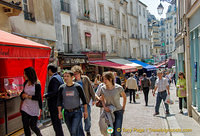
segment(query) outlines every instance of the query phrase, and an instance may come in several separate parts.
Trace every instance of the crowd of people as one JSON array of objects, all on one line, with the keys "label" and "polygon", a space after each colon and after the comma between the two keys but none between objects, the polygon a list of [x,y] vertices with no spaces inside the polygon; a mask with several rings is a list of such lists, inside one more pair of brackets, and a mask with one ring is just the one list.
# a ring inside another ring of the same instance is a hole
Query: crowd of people
[{"label": "crowd of people", "polygon": [[[169,86],[172,81],[176,82],[175,73],[172,74],[168,72],[166,73],[160,70],[157,72],[157,76],[153,73],[151,77],[147,79],[147,74],[143,72],[142,78],[138,76],[138,73],[130,73],[130,77],[126,80],[125,89],[121,85],[121,81],[116,72],[107,71],[102,74],[102,76],[98,73],[93,84],[87,76],[83,74],[82,68],[77,65],[72,67],[71,70],[64,70],[62,77],[58,74],[56,65],[49,64],[48,67],[48,74],[50,78],[47,92],[41,97],[41,86],[36,74],[35,70],[31,67],[24,69],[24,77],[25,79],[23,91],[20,96],[22,101],[21,102],[20,110],[21,110],[24,132],[26,136],[31,136],[31,128],[37,136],[43,136],[37,126],[37,121],[40,114],[40,109],[42,109],[42,97],[47,100],[51,119],[54,131],[56,136],[64,136],[61,119],[63,119],[66,124],[71,136],[91,136],[90,130],[91,128],[91,107],[95,105],[100,108],[100,114],[99,125],[101,133],[105,136],[108,135],[107,130],[108,127],[112,127],[114,132],[111,134],[114,136],[121,136],[121,132],[123,117],[125,110],[127,98],[126,94],[124,90],[128,90],[130,99],[129,103],[136,103],[136,92],[142,89],[144,96],[145,106],[148,106],[148,100],[149,90],[152,89],[152,94],[155,95],[156,90],[157,92],[156,103],[154,116],[159,115],[159,107],[162,100],[165,101],[170,92]],[[186,100],[186,83],[184,73],[180,72],[176,87],[177,87],[177,95],[179,98],[179,105],[180,113],[183,113],[182,108],[182,99]],[[165,103],[166,114],[169,115],[169,107],[167,103]],[[120,103],[120,96],[123,100],[123,103]],[[84,123],[81,121],[83,117]]]}]

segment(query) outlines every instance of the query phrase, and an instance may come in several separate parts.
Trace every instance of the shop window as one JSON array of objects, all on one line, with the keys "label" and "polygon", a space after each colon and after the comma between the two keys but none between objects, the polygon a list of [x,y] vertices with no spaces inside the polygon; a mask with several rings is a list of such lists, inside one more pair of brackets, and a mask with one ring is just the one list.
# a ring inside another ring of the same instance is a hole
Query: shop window
[{"label": "shop window", "polygon": [[23,89],[23,81],[24,83],[23,77],[13,77],[11,78],[0,78],[0,85],[1,83],[0,90],[1,88],[0,94],[0,98],[10,98],[14,97],[19,96]]}]

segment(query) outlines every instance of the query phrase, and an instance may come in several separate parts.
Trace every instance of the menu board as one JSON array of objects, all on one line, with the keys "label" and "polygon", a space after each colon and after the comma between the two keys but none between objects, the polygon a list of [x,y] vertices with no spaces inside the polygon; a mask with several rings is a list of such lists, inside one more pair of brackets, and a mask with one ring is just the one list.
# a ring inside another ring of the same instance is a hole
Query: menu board
[{"label": "menu board", "polygon": [[[23,89],[23,84],[24,80],[23,77],[13,77],[11,78],[5,78],[1,79],[1,83],[0,98],[2,98],[9,99],[14,97],[19,96]],[[3,87],[2,85],[3,82]]]}]

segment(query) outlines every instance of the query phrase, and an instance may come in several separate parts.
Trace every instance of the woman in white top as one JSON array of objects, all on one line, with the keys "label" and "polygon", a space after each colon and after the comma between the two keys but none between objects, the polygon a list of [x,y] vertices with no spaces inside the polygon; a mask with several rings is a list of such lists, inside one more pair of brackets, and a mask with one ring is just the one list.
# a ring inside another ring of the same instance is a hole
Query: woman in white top
[{"label": "woman in white top", "polygon": [[31,67],[27,67],[29,68],[24,69],[24,77],[25,79],[23,92],[20,95],[20,96],[22,100],[21,107],[20,111],[21,110],[22,119],[24,130],[25,136],[31,136],[31,133],[30,128],[34,131],[37,136],[42,136],[42,135],[37,125],[38,116],[40,115],[40,109],[42,109],[41,89],[41,85],[39,84],[37,80],[37,76],[35,70]]}]

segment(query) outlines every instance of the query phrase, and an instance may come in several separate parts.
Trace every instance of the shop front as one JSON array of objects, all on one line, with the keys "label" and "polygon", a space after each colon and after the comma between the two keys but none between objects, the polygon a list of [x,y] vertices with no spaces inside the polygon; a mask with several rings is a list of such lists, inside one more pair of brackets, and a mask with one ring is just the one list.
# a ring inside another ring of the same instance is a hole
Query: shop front
[{"label": "shop front", "polygon": [[61,69],[61,71],[65,69],[66,69],[70,70],[72,66],[73,67],[75,65],[80,65],[82,67],[84,74],[85,72],[85,65],[89,64],[88,63],[88,59],[86,55],[82,54],[71,54],[59,53],[58,56],[58,63],[59,63],[58,65]]},{"label": "shop front", "polygon": [[49,59],[51,48],[31,41],[14,35],[0,30],[0,64],[1,68],[0,73],[0,135],[4,135],[9,134],[17,130],[22,128],[22,124],[20,110],[20,103],[21,101],[19,95],[23,89],[23,81],[24,83],[23,74],[24,76],[23,70],[28,67],[32,67],[35,69],[42,88],[42,96],[44,92],[47,73],[47,66],[49,62]]}]

